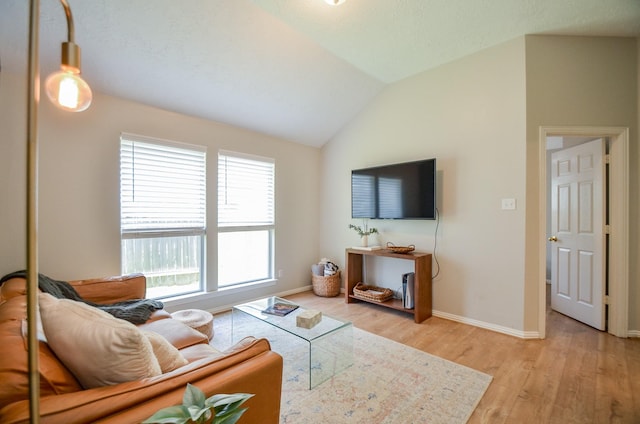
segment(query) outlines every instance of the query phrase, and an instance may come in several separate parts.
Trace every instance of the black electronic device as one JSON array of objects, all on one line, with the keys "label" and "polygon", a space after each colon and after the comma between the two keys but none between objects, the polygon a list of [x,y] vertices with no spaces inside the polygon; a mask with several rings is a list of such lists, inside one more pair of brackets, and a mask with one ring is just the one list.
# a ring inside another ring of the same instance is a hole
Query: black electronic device
[{"label": "black electronic device", "polygon": [[417,161],[401,163],[355,170],[352,170],[351,182],[352,210],[352,218],[387,219],[436,219],[436,158]]}]

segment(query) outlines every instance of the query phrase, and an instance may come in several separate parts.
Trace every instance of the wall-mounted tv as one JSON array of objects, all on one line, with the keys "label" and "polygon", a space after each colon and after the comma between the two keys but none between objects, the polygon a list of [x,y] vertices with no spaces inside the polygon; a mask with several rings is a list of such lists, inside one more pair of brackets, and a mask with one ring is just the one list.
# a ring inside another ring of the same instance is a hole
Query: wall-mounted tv
[{"label": "wall-mounted tv", "polygon": [[352,210],[352,218],[387,219],[436,219],[436,158],[424,160],[353,170],[351,178]]}]

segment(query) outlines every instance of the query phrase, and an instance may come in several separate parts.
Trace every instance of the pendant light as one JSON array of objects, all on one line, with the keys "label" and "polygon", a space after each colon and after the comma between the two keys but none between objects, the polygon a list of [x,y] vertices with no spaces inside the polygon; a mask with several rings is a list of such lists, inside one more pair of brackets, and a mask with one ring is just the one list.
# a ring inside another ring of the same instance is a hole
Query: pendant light
[{"label": "pendant light", "polygon": [[63,6],[67,17],[68,35],[68,41],[62,43],[61,58],[61,69],[49,76],[46,80],[45,85],[46,93],[49,98],[57,107],[67,111],[78,112],[86,110],[90,106],[92,99],[92,93],[90,87],[80,76],[80,47],[74,43],[74,29],[73,20],[70,8],[65,0],[60,0]]}]

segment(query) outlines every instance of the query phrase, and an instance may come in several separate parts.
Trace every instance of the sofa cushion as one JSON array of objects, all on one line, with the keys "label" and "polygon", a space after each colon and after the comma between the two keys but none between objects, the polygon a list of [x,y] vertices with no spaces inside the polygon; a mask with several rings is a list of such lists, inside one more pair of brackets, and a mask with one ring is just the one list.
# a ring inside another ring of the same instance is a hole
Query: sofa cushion
[{"label": "sofa cushion", "polygon": [[156,357],[160,366],[162,373],[170,372],[189,363],[181,354],[179,350],[169,343],[163,336],[151,331],[143,331],[141,332],[150,340],[154,354]]},{"label": "sofa cushion", "polygon": [[180,350],[193,345],[202,343],[207,344],[209,343],[208,337],[177,320],[173,319],[162,319],[155,321],[149,321],[144,324],[137,326],[142,330],[152,331],[163,336],[166,339],[175,347]]},{"label": "sofa cushion", "polygon": [[[0,409],[11,403],[28,399],[29,395],[28,379],[29,374],[28,365],[27,316],[26,296],[16,296],[8,299],[0,304]],[[75,392],[82,390],[80,384],[66,367],[59,360],[46,344],[44,336],[39,327],[38,337],[39,343],[40,394],[44,397],[52,395]]]},{"label": "sofa cushion", "polygon": [[11,298],[19,296],[26,296],[26,281],[21,278],[13,278],[6,281],[0,285],[0,303]]},{"label": "sofa cushion", "polygon": [[212,346],[207,344],[198,344],[196,345],[190,346],[183,349],[180,352],[185,359],[190,363],[205,358],[211,359],[216,357],[221,358],[226,355]]},{"label": "sofa cushion", "polygon": [[103,311],[80,302],[66,299],[58,299],[46,293],[39,293],[39,300],[42,325],[49,345],[58,357],[76,377],[85,388],[90,388],[137,380],[162,374],[150,342],[135,325],[115,317]]},{"label": "sofa cushion", "polygon": [[128,275],[90,279],[69,281],[79,295],[85,300],[100,304],[111,304],[122,301],[138,299],[144,299],[146,292],[146,279],[144,275],[140,274],[130,274]]}]

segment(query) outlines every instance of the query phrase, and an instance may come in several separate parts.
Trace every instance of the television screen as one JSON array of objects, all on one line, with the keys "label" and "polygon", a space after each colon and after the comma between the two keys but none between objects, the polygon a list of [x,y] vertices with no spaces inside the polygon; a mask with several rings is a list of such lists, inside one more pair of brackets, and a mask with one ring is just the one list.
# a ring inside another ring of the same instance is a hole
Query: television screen
[{"label": "television screen", "polygon": [[435,219],[436,215],[436,158],[425,160],[360,169],[352,171],[352,218],[389,219]]}]

